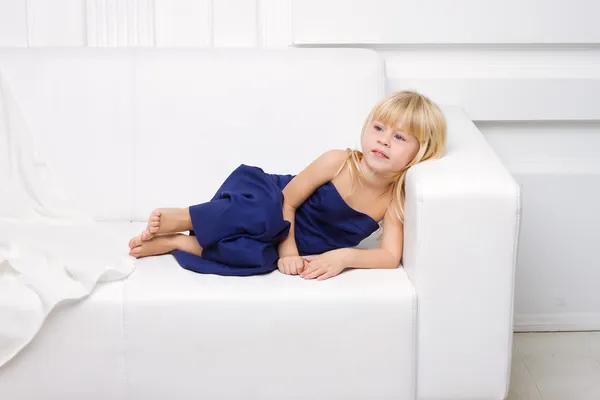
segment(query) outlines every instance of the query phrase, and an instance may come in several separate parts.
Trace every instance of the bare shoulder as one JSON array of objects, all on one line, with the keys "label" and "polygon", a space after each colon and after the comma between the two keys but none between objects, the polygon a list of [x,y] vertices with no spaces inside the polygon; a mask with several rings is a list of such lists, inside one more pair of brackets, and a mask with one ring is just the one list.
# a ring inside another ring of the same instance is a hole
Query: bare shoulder
[{"label": "bare shoulder", "polygon": [[344,150],[339,150],[330,150],[323,153],[298,174],[298,176],[310,175],[321,181],[321,184],[332,178],[343,164],[347,155]]},{"label": "bare shoulder", "polygon": [[320,186],[331,180],[342,165],[345,159],[345,150],[329,150],[318,157],[296,175],[284,189],[283,193],[287,204],[293,207],[297,207]]},{"label": "bare shoulder", "polygon": [[345,150],[337,149],[333,149],[335,150],[330,150],[322,154],[317,160],[325,167],[338,169],[345,160],[347,154]]}]

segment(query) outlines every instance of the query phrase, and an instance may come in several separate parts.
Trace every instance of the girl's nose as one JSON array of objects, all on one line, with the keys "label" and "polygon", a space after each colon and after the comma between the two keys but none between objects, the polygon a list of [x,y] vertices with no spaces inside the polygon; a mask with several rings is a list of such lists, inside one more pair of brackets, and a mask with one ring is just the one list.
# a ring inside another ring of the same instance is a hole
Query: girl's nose
[{"label": "girl's nose", "polygon": [[380,139],[382,138],[378,139],[378,143],[383,146],[388,147],[389,147],[389,141],[386,139]]}]

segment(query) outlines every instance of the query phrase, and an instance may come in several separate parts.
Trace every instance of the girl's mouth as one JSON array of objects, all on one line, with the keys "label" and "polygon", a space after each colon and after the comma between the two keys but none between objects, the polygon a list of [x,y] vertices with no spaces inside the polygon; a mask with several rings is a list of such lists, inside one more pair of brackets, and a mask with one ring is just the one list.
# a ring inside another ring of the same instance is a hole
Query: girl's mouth
[{"label": "girl's mouth", "polygon": [[374,150],[372,150],[372,152],[376,157],[385,159],[389,159],[389,157],[384,153],[376,149]]}]

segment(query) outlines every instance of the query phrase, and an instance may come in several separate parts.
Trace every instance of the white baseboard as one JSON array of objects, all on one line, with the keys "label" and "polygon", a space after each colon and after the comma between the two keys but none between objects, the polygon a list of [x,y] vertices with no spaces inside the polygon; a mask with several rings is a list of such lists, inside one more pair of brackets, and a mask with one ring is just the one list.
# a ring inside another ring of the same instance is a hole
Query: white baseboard
[{"label": "white baseboard", "polygon": [[600,331],[600,313],[574,313],[572,314],[526,314],[516,315],[514,323],[514,332],[555,331]]}]

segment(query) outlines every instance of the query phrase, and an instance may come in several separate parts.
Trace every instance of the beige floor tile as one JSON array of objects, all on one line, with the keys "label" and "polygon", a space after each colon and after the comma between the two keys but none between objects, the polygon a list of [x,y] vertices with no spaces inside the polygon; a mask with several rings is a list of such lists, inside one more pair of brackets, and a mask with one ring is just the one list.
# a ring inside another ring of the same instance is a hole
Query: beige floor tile
[{"label": "beige floor tile", "polygon": [[600,332],[588,332],[587,335],[592,355],[598,360],[600,360]]},{"label": "beige floor tile", "polygon": [[[521,358],[521,366],[517,357],[513,363],[514,373],[511,377],[511,390],[509,400],[532,397],[536,399],[551,400],[600,400],[600,332],[564,332],[559,333],[523,333],[515,334],[514,340],[516,352]],[[531,381],[539,393],[536,395],[531,386]],[[528,372],[529,380],[524,373],[523,368]]]},{"label": "beige floor tile", "polygon": [[592,356],[592,344],[594,336],[587,332],[573,332],[547,333],[543,333],[537,333],[515,334],[514,341],[521,354],[525,357],[532,355],[540,356],[543,355],[566,355],[574,357],[585,356]]},{"label": "beige floor tile", "polygon": [[596,400],[600,399],[600,376],[595,378],[585,377],[565,377],[557,379],[542,379],[536,382],[544,400]]},{"label": "beige floor tile", "polygon": [[508,400],[542,400],[542,397],[533,379],[530,375],[520,355],[516,349],[514,349],[513,354],[511,372],[511,379],[509,391]]},{"label": "beige floor tile", "polygon": [[589,356],[563,355],[549,355],[543,354],[541,355],[535,355],[523,356],[523,359],[534,381],[539,383],[541,379],[550,380],[572,378],[592,378],[596,377],[600,382],[600,365],[597,360]]},{"label": "beige floor tile", "polygon": [[507,400],[545,400],[534,386],[533,388],[530,387],[526,387],[528,388],[523,388],[511,389],[508,395]]}]

